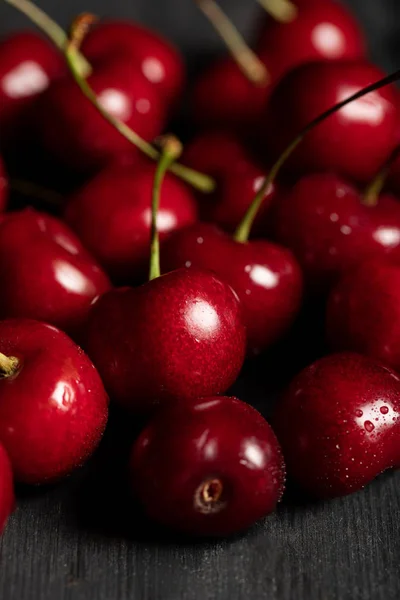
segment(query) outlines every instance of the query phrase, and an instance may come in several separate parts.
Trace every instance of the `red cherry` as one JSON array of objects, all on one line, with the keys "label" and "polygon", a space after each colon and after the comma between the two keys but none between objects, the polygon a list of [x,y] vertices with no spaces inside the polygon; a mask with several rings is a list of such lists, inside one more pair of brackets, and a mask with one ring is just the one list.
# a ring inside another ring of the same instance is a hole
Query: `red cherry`
[{"label": "red cherry", "polygon": [[[153,183],[156,165],[149,161],[141,163],[140,168],[111,167],[101,172],[70,198],[67,204],[64,215],[67,222],[114,280],[124,283],[139,279],[148,271],[151,217],[151,200]],[[196,204],[189,188],[169,172],[164,179],[161,195],[161,203],[157,218],[158,228],[161,241],[171,232],[194,222],[197,216]]]},{"label": "red cherry", "polygon": [[327,333],[330,344],[336,349],[353,350],[377,359],[398,371],[400,370],[400,267],[384,259],[364,262],[356,271],[344,277],[332,291],[329,299],[327,313]]},{"label": "red cherry", "polygon": [[241,317],[241,309],[239,301],[229,286],[207,271],[181,269],[155,279],[137,288],[124,288],[106,293],[94,305],[89,319],[88,330],[87,350],[97,367],[112,398],[132,410],[147,411],[159,403],[167,403],[179,399],[189,399],[222,393],[236,380],[244,360],[245,348],[245,330]]},{"label": "red cherry", "polygon": [[383,471],[400,465],[399,420],[400,404],[400,379],[394,372],[366,357],[348,352],[323,358],[305,369],[295,378],[277,407],[273,423],[278,439],[281,444],[289,475],[308,492],[317,497],[327,498],[349,494],[361,489]]},{"label": "red cherry", "polygon": [[333,174],[313,174],[302,178],[286,195],[281,197],[274,208],[273,223],[274,236],[277,241],[291,249],[301,265],[307,282],[313,291],[319,293],[324,292],[335,283],[342,273],[355,267],[367,258],[386,255],[400,258],[400,203],[393,197],[384,194],[379,198],[376,206],[365,206],[358,190]]},{"label": "red cherry", "polygon": [[110,288],[108,279],[69,228],[56,218],[30,209],[8,214],[0,224],[0,255],[4,257],[0,264],[0,286],[2,290],[0,297],[0,317],[22,317],[33,318],[51,323],[67,331],[78,334],[87,317],[88,312],[93,299]]},{"label": "red cherry", "polygon": [[[397,122],[397,101],[395,93],[391,87],[386,86],[350,103],[332,115],[309,132],[287,162],[287,167],[298,172],[322,170],[332,170],[350,178],[366,183],[377,172],[388,157],[395,144],[395,126]],[[290,72],[276,87],[271,97],[268,109],[266,128],[271,146],[272,155],[276,158],[281,152],[300,132],[307,124],[330,107],[347,98],[382,77],[382,71],[373,65],[362,61],[329,63],[323,62],[306,64]]]},{"label": "red cherry", "polygon": [[0,535],[3,531],[9,516],[13,511],[15,503],[13,481],[13,475],[10,461],[4,448],[0,443]]},{"label": "red cherry", "polygon": [[279,446],[271,427],[255,409],[235,398],[223,397],[197,399],[193,404],[180,403],[156,414],[134,444],[131,461],[131,476],[133,489],[150,517],[169,527],[191,534],[203,536],[229,535],[247,528],[274,510],[282,495],[284,487],[285,469]]},{"label": "red cherry", "polygon": [[257,240],[245,243],[237,242],[211,224],[199,223],[176,232],[164,244],[162,250],[162,264],[165,271],[184,266],[214,270],[217,275],[228,282],[239,296],[242,306],[244,321],[247,328],[247,340],[248,350],[252,353],[258,353],[281,337],[290,326],[299,309],[302,295],[302,277],[300,269],[291,253],[284,248],[263,240]]},{"label": "red cherry", "polygon": [[[366,42],[361,28],[347,8],[339,3],[328,1],[314,1],[300,2],[297,16],[293,21],[283,24],[269,19],[264,36],[260,39],[257,49],[260,56],[268,65],[274,80],[279,78],[293,68],[301,64],[317,60],[335,61],[360,59],[366,56]],[[315,90],[320,88],[316,85]]]},{"label": "red cherry", "polygon": [[4,209],[5,207],[7,202],[8,192],[8,183],[6,174],[3,162],[0,156],[0,214]]},{"label": "red cherry", "polygon": [[16,136],[17,132],[23,132],[27,124],[25,119],[28,111],[33,105],[39,95],[49,86],[51,82],[65,71],[61,55],[45,40],[35,33],[26,31],[12,34],[0,42],[0,119],[1,143],[8,142]]},{"label": "red cherry", "polygon": [[172,44],[157,33],[152,31],[137,23],[126,21],[108,20],[100,23],[89,32],[84,41],[82,47],[83,54],[90,60],[105,59],[112,53],[129,55],[135,68],[139,68],[143,75],[169,104],[175,104],[178,100],[185,84],[185,68],[182,57]]},{"label": "red cherry", "polygon": [[[40,102],[40,112],[38,133],[48,151],[52,152],[60,160],[71,167],[81,171],[98,169],[110,162],[120,153],[129,152],[139,155],[139,150],[132,147],[131,143],[114,128],[83,95],[76,83],[69,76],[56,81],[43,95]],[[88,82],[96,94],[102,106],[112,115],[125,123],[145,140],[151,141],[160,134],[164,126],[165,112],[164,104],[155,88],[146,79],[138,69],[132,67],[132,62],[129,56],[124,57],[113,55],[106,59],[100,57],[98,61],[92,61],[93,73],[88,78]]]},{"label": "red cherry", "polygon": [[83,464],[92,453],[98,444],[106,425],[108,400],[99,376],[89,359],[64,333],[49,325],[35,321],[11,319],[0,323],[1,354],[1,365],[3,376],[0,380],[1,392],[0,415],[0,438],[10,457],[15,477],[20,482],[38,484],[59,479]]}]

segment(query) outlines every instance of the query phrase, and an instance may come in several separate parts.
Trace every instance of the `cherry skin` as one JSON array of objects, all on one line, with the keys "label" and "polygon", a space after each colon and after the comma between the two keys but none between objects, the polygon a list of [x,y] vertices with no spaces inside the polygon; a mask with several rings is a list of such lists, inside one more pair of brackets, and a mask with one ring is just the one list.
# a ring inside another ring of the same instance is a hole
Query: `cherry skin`
[{"label": "cherry skin", "polygon": [[[40,107],[38,119],[38,135],[46,149],[54,154],[61,162],[79,171],[86,171],[100,169],[115,158],[120,153],[128,152],[139,157],[140,152],[110,124],[104,118],[92,104],[85,98],[77,85],[69,75],[53,83],[40,99]],[[161,133],[165,118],[165,106],[158,93],[139,70],[132,69],[132,63],[129,56],[112,55],[106,59],[101,57],[96,61],[92,60],[93,72],[87,79],[102,105],[108,112],[126,124],[145,140],[151,141]]]},{"label": "cherry skin", "polygon": [[0,156],[0,213],[4,210],[7,202],[8,192],[8,182],[6,174],[4,165],[2,160]]},{"label": "cherry skin", "polygon": [[[396,93],[389,85],[363,97],[347,105],[310,131],[286,163],[287,169],[298,172],[331,170],[357,181],[367,183],[382,166],[395,145],[395,128],[398,118]],[[276,158],[291,141],[315,118],[334,105],[380,79],[385,75],[375,66],[363,61],[350,61],[348,62],[321,62],[302,65],[285,76],[275,89],[270,100],[267,113],[265,132],[267,133],[272,155]]]},{"label": "cherry skin", "polygon": [[264,240],[257,240],[245,243],[237,242],[211,224],[197,223],[173,234],[162,246],[162,265],[164,272],[179,267],[201,268],[213,270],[217,275],[228,282],[241,300],[244,321],[247,329],[247,349],[252,354],[257,354],[280,338],[288,330],[300,307],[302,296],[302,275],[299,267],[291,252],[282,247]]},{"label": "cherry skin", "polygon": [[400,379],[394,372],[369,358],[354,353],[340,353],[320,359],[302,371],[293,381],[277,406],[273,420],[274,428],[283,451],[288,473],[302,488],[315,497],[328,498],[349,494],[361,489],[384,470],[400,466],[399,418],[400,406]]},{"label": "cherry skin", "polygon": [[[148,271],[151,218],[151,197],[156,165],[149,161],[137,168],[116,166],[103,170],[68,200],[64,215],[67,222],[112,278],[115,281],[126,283],[139,280]],[[197,206],[189,188],[172,174],[167,173],[162,186],[160,207],[157,218],[158,229],[161,241],[171,232],[196,221],[197,215]]]},{"label": "cherry skin", "polygon": [[129,55],[135,67],[139,69],[144,76],[168,104],[176,104],[182,92],[185,81],[185,68],[182,57],[172,44],[157,33],[152,31],[137,23],[126,21],[108,20],[100,23],[90,30],[83,43],[82,50],[85,56],[90,60],[102,57],[107,58],[111,53]]},{"label": "cherry skin", "polygon": [[272,429],[264,419],[254,408],[235,398],[225,397],[211,397],[195,400],[192,404],[182,403],[164,409],[151,420],[134,444],[131,459],[131,479],[133,490],[151,518],[171,528],[191,535],[204,536],[228,535],[244,530],[274,510],[283,493],[285,476],[285,468],[280,449]]},{"label": "cherry skin", "polygon": [[276,80],[293,68],[301,64],[318,60],[333,61],[363,59],[366,55],[366,42],[361,28],[349,10],[340,3],[329,1],[314,1],[300,2],[297,17],[290,23],[282,24],[269,19],[264,36],[262,35],[257,47],[258,55],[269,65],[271,73]]},{"label": "cherry skin", "polygon": [[329,299],[327,311],[327,335],[330,345],[337,350],[353,350],[372,357],[386,364],[396,370],[400,372],[400,266],[382,258],[362,263],[357,270],[344,277],[332,291]]},{"label": "cherry skin", "polygon": [[66,335],[52,326],[32,320],[20,319],[11,319],[0,322],[1,351],[3,355],[17,359],[17,364],[0,379],[1,392],[0,415],[0,439],[8,453],[17,481],[32,484],[40,484],[57,480],[67,475],[84,463],[98,445],[107,421],[108,399],[98,373],[84,352]]},{"label": "cherry skin", "polygon": [[49,86],[51,82],[62,74],[65,70],[61,56],[49,43],[34,32],[25,31],[12,34],[0,41],[0,119],[1,143],[6,144],[19,133],[23,133],[27,125],[26,118],[38,96]]},{"label": "cherry skin", "polygon": [[110,288],[110,282],[105,274],[66,225],[56,218],[32,209],[26,209],[21,211],[8,214],[0,223],[0,255],[4,257],[0,264],[0,284],[2,291],[0,298],[0,318],[17,317],[25,317],[45,321],[78,336],[87,317],[92,300]]},{"label": "cherry skin", "polygon": [[88,322],[86,347],[89,355],[95,363],[112,398],[132,411],[141,412],[150,411],[157,403],[166,404],[181,399],[192,400],[199,397],[223,393],[236,379],[244,361],[246,333],[242,320],[239,300],[229,286],[218,279],[210,272],[191,269],[181,269],[155,279],[137,288],[124,288],[106,293],[94,305]]},{"label": "cherry skin", "polygon": [[318,294],[326,292],[344,272],[355,267],[366,259],[380,256],[389,255],[400,259],[400,204],[394,197],[387,195],[380,196],[376,206],[367,206],[362,203],[362,197],[356,188],[333,174],[314,174],[303,177],[274,207],[274,213],[271,217],[274,237],[281,244],[291,249],[301,266],[307,283],[311,291]]},{"label": "cherry skin", "polygon": [[13,479],[13,475],[10,460],[3,446],[0,443],[0,534],[3,532],[9,516],[13,511],[15,503]]}]

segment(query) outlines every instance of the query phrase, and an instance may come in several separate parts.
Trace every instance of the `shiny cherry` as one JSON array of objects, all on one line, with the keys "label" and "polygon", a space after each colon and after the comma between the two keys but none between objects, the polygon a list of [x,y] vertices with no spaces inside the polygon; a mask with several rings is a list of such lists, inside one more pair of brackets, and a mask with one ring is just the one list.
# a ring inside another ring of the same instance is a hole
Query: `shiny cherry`
[{"label": "shiny cherry", "polygon": [[14,494],[13,475],[9,458],[4,448],[0,442],[0,534],[2,533],[9,517],[14,508],[15,501]]},{"label": "shiny cherry", "polygon": [[122,54],[131,58],[131,66],[139,69],[143,75],[167,103],[176,104],[184,87],[185,79],[185,67],[181,56],[176,48],[172,44],[157,33],[146,28],[142,25],[134,22],[113,20],[104,20],[90,30],[83,43],[82,48],[83,53],[89,60],[101,58],[105,59],[111,54]]},{"label": "shiny cherry", "polygon": [[204,536],[228,535],[244,530],[274,510],[283,493],[285,476],[285,468],[280,449],[272,429],[264,419],[254,408],[235,398],[223,397],[211,397],[196,400],[192,404],[179,403],[156,414],[134,444],[131,459],[131,481],[134,493],[139,498],[150,517],[168,527],[191,535]]},{"label": "shiny cherry", "polygon": [[400,372],[400,265],[381,258],[362,263],[357,270],[351,272],[341,280],[331,293],[328,304],[327,313],[327,335],[330,345],[336,350],[353,350],[377,359]]},{"label": "shiny cherry", "polygon": [[162,246],[162,266],[164,271],[184,266],[211,270],[231,285],[241,300],[244,321],[247,329],[247,346],[250,353],[258,353],[279,339],[289,328],[300,307],[302,295],[302,275],[299,267],[291,252],[282,247],[265,240],[256,240],[245,243],[237,242],[211,224],[197,223],[173,234]]},{"label": "shiny cherry", "polygon": [[306,281],[314,293],[325,293],[343,273],[371,257],[389,255],[400,259],[400,204],[393,196],[383,195],[379,198],[376,206],[367,206],[363,203],[361,194],[355,187],[333,174],[313,174],[302,178],[288,193],[280,198],[274,209],[274,213],[271,218],[274,237],[278,242],[291,249],[302,267]]},{"label": "shiny cherry", "polygon": [[0,144],[8,144],[18,133],[23,133],[28,124],[27,120],[28,114],[38,96],[49,86],[51,82],[62,74],[65,70],[62,57],[48,42],[34,32],[25,31],[12,34],[0,41],[0,128],[1,132]]},{"label": "shiny cherry", "polygon": [[0,332],[1,348],[0,365],[2,376],[0,380],[1,393],[0,412],[0,439],[8,453],[16,479],[21,482],[35,484],[58,480],[84,463],[98,445],[107,421],[108,399],[98,373],[84,352],[63,333],[52,326],[35,321],[22,319],[12,319],[0,322]]},{"label": "shiny cherry", "polygon": [[[127,283],[141,279],[148,270],[151,218],[151,204],[152,190],[156,163],[143,161],[139,167],[111,167],[102,171],[77,192],[67,201],[64,217],[67,222],[112,278],[115,281]],[[161,193],[161,201],[157,219],[158,228],[161,241],[171,232],[194,222],[197,216],[197,206],[189,188],[172,174],[167,174],[164,180]]]},{"label": "shiny cherry", "polygon": [[[51,152],[65,164],[79,171],[96,170],[110,162],[120,153],[129,152],[139,157],[139,151],[111,125],[83,95],[79,88],[69,75],[53,83],[40,99],[38,122],[38,134],[47,150]],[[108,58],[101,57],[92,61],[93,73],[88,77],[88,81],[104,108],[111,114],[125,123],[145,140],[151,141],[160,134],[164,126],[165,106],[157,91],[137,68],[132,69],[132,62],[129,56],[112,55]]]},{"label": "shiny cherry", "polygon": [[158,403],[165,404],[181,399],[193,400],[198,397],[222,393],[236,380],[244,360],[246,338],[239,300],[228,285],[209,272],[192,269],[181,269],[157,278],[137,288],[124,288],[106,293],[94,304],[88,325],[87,351],[97,367],[112,398],[131,410],[142,412],[151,410]]},{"label": "shiny cherry", "polygon": [[58,219],[31,209],[8,214],[0,223],[0,254],[3,258],[0,264],[0,286],[2,290],[0,297],[0,318],[17,317],[27,317],[49,322],[75,335],[79,335],[80,330],[86,319],[93,299],[110,288],[109,280],[72,231]]},{"label": "shiny cherry", "polygon": [[361,489],[387,468],[400,467],[400,377],[392,371],[367,357],[350,353],[341,353],[322,358],[302,371],[294,380],[278,404],[273,420],[274,428],[283,451],[288,473],[306,491],[316,497],[329,498],[349,494]]},{"label": "shiny cherry", "polygon": [[[389,155],[395,145],[395,128],[398,118],[397,101],[394,88],[387,86],[369,94],[347,105],[310,131],[286,163],[287,168],[300,173],[310,171],[331,170],[361,182],[368,182],[381,167]],[[265,130],[268,136],[271,154],[276,158],[291,141],[316,117],[331,107],[383,77],[382,71],[375,66],[364,61],[350,61],[346,62],[321,62],[302,65],[285,76],[275,89],[271,97],[268,107]]]}]

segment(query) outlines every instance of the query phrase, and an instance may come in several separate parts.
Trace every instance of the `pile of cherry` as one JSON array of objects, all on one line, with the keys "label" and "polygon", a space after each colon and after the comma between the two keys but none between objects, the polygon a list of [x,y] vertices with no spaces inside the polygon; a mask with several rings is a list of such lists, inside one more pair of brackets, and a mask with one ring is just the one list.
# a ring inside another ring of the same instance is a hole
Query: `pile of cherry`
[{"label": "pile of cherry", "polygon": [[[0,530],[14,506],[14,481],[34,485],[58,481],[83,464],[95,451],[107,424],[109,398],[131,414],[146,415],[147,425],[134,443],[127,472],[133,495],[152,519],[168,527],[195,535],[224,535],[243,530],[275,509],[283,494],[286,475],[314,498],[332,498],[359,490],[384,470],[400,466],[400,325],[400,198],[400,161],[395,158],[400,136],[400,94],[391,84],[354,100],[311,129],[285,162],[276,179],[265,186],[267,172],[283,150],[317,116],[385,76],[367,59],[363,33],[345,7],[331,0],[297,0],[294,18],[285,24],[259,13],[261,25],[254,49],[265,70],[262,81],[251,81],[232,57],[217,60],[200,75],[187,97],[198,132],[186,146],[180,162],[161,166],[165,152],[151,146],[159,162],[146,156],[103,113],[137,134],[140,148],[159,137],[178,110],[186,84],[183,58],[169,42],[135,22],[101,21],[90,28],[74,55],[77,75],[93,89],[102,113],[81,90],[63,53],[39,34],[30,31],[12,34],[0,42],[0,205]],[[221,395],[235,382],[243,366],[284,338],[308,301],[326,307],[326,340],[335,354],[325,356],[301,371],[277,402],[270,426],[254,408],[238,399]],[[24,177],[24,149],[43,155],[42,185],[54,163],[83,182],[49,212],[13,206],[13,189]],[[385,189],[364,190],[380,171],[386,176]],[[155,228],[154,199],[158,192],[160,201]],[[152,275],[146,283],[152,239]],[[162,277],[157,271],[159,233]],[[261,206],[251,213],[254,195]]]}]

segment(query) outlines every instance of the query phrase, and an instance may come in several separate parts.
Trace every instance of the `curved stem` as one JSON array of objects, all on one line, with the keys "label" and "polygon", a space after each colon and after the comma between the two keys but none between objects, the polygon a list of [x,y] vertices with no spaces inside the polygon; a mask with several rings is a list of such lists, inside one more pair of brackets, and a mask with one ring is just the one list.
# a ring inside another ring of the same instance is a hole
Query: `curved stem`
[{"label": "curved stem", "polygon": [[[63,53],[68,42],[68,37],[64,30],[59,25],[37,6],[29,0],[3,0],[24,14],[42,31],[47,35],[59,50]],[[92,70],[90,65],[83,55],[79,53],[76,59],[80,71],[83,76],[88,76]]]},{"label": "curved stem", "polygon": [[228,17],[214,0],[195,0],[196,4],[211,23],[226,45],[240,69],[247,78],[256,85],[265,85],[268,81],[269,77],[267,69],[263,63],[247,44],[243,37]]},{"label": "curved stem", "polygon": [[8,377],[14,374],[17,370],[19,366],[19,360],[15,357],[9,357],[4,354],[0,352],[0,377]]},{"label": "curved stem", "polygon": [[159,208],[162,182],[167,171],[170,166],[180,155],[182,151],[182,146],[178,139],[173,136],[166,136],[160,140],[161,153],[156,170],[153,184],[151,214],[152,214],[151,225],[150,260],[149,279],[150,281],[160,276],[160,262],[159,239],[157,224],[157,217]]},{"label": "curved stem", "polygon": [[383,189],[390,171],[393,164],[400,154],[400,145],[394,149],[389,158],[385,163],[381,169],[367,187],[365,191],[362,199],[362,203],[367,206],[376,206],[379,197]]},{"label": "curved stem", "polygon": [[247,210],[233,237],[236,241],[247,242],[255,217],[264,199],[266,192],[275,179],[283,165],[301,142],[308,132],[327,118],[348,104],[374,91],[392,83],[400,79],[400,69],[389,75],[366,87],[322,113],[310,122],[286,148],[272,167],[260,189]]},{"label": "curved stem", "polygon": [[35,198],[42,201],[47,205],[58,207],[62,206],[63,197],[60,193],[43,187],[29,181],[17,179],[11,179],[10,184],[11,189],[23,195]]},{"label": "curved stem", "polygon": [[283,23],[288,23],[293,21],[297,17],[298,11],[298,7],[294,3],[289,0],[257,0],[259,4],[263,7],[265,11],[269,14],[277,21]]}]

